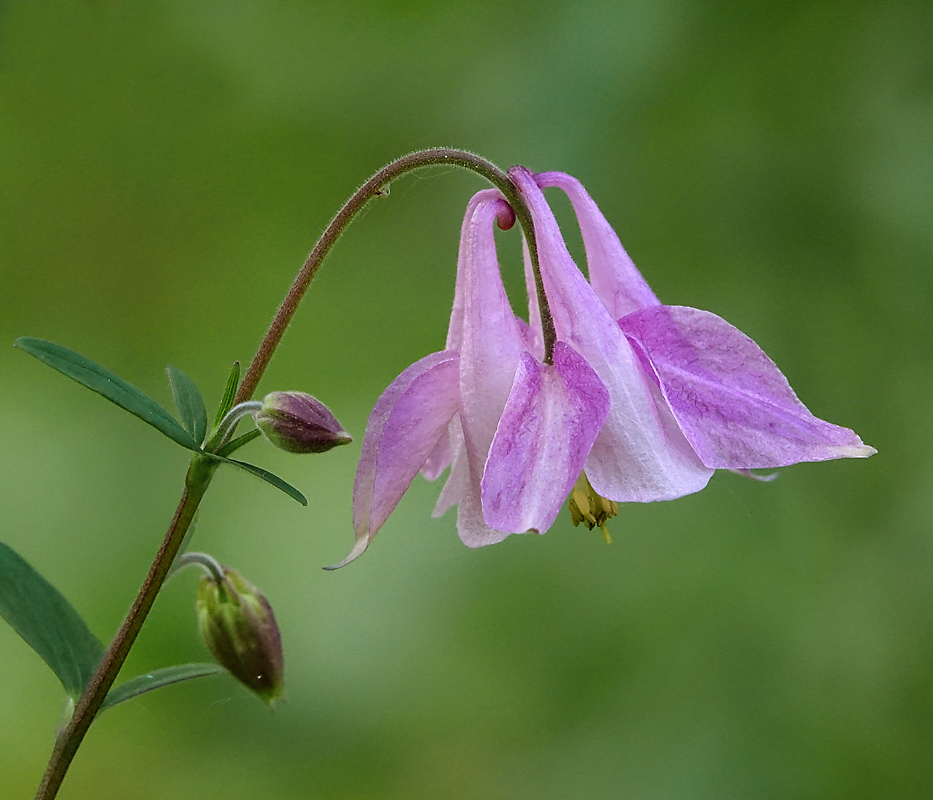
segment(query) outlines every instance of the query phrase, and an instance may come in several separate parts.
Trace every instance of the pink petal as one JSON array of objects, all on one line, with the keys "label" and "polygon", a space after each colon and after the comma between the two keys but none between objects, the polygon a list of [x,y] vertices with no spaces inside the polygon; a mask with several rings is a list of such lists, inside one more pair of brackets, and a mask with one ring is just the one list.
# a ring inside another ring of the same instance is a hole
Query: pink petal
[{"label": "pink petal", "polygon": [[[463,335],[463,313],[464,295],[463,284],[467,270],[465,263],[465,257],[468,252],[474,214],[479,204],[503,200],[501,193],[495,189],[487,189],[477,193],[469,200],[462,225],[456,277],[455,292],[445,349],[449,351],[460,351]],[[431,481],[435,480],[451,462],[452,453],[449,437],[442,437],[434,451],[428,458],[422,471],[425,478]],[[500,214],[504,211],[500,202]]]},{"label": "pink petal", "polygon": [[539,360],[543,360],[544,349],[542,325],[536,287],[527,244],[523,237],[522,245],[524,268],[529,310],[529,321],[527,327],[524,331],[528,348]]},{"label": "pink petal", "polygon": [[526,353],[522,354],[514,384],[491,447],[482,482],[483,518],[494,528],[515,533],[530,531],[542,533],[550,527],[583,467],[594,441],[608,414],[610,401],[608,391],[587,362],[563,342],[556,342],[553,365],[544,365]]},{"label": "pink petal", "polygon": [[658,300],[622,246],[618,237],[586,190],[576,178],[561,172],[547,172],[535,175],[535,180],[541,188],[556,187],[562,190],[570,199],[580,227],[586,254],[589,280],[596,294],[606,306],[613,318],[617,319],[639,308],[660,305]]},{"label": "pink petal", "polygon": [[446,436],[442,435],[438,440],[434,448],[428,456],[421,470],[422,475],[428,480],[435,481],[451,462],[452,458],[452,453],[450,441],[450,435]]},{"label": "pink petal", "polygon": [[445,348],[451,351],[459,351],[461,345],[463,333],[463,309],[464,295],[463,283],[466,278],[467,268],[465,258],[470,248],[470,239],[473,229],[473,217],[478,205],[498,201],[502,204],[497,206],[498,214],[502,214],[507,209],[510,214],[511,210],[505,203],[500,192],[495,189],[487,189],[477,193],[469,200],[462,225],[456,277],[454,300]]},{"label": "pink petal", "polygon": [[463,301],[463,331],[460,355],[460,417],[468,462],[468,474],[458,517],[458,530],[464,535],[460,520],[474,532],[468,535],[472,542],[495,538],[498,534],[483,530],[470,515],[472,509],[479,508],[479,484],[490,445],[511,388],[520,353],[526,350],[525,339],[507,298],[500,275],[492,226],[496,217],[509,207],[503,199],[478,202],[464,241],[461,290]]},{"label": "pink petal", "polygon": [[458,504],[457,530],[461,540],[467,547],[476,548],[498,543],[508,537],[510,533],[492,528],[486,522],[483,515],[481,499],[480,481],[471,479],[466,482],[463,493]]},{"label": "pink petal", "polygon": [[443,350],[425,357],[405,370],[383,393],[370,416],[363,442],[354,488],[353,512],[356,540],[350,555],[332,568],[342,567],[362,554],[394,508],[444,433],[458,406],[458,354]]},{"label": "pink petal", "polygon": [[464,492],[468,475],[468,466],[461,423],[459,419],[459,415],[455,415],[448,428],[447,438],[451,452],[451,469],[447,480],[441,491],[432,514],[435,518],[443,515],[449,508],[458,503]]},{"label": "pink petal", "polygon": [[643,348],[657,374],[662,391],[686,437],[707,467],[746,470],[750,468],[772,468],[800,462],[850,457],[866,457],[874,453],[853,431],[816,418],[798,399],[786,379],[769,357],[747,336],[713,313],[685,307],[660,306],[637,311],[618,321],[623,331]]},{"label": "pink petal", "polygon": [[525,168],[515,167],[509,171],[529,205],[534,221],[543,279],[559,340],[566,342],[587,361],[608,389],[611,401],[610,411],[587,460],[585,470],[595,490],[607,498],[621,502],[645,502],[671,499],[703,489],[713,471],[703,465],[682,433],[654,382],[619,327],[571,259],[554,218],[531,174]]},{"label": "pink petal", "polygon": [[453,454],[450,474],[440,494],[432,516],[437,517],[442,515],[453,505],[458,505],[457,526],[459,536],[466,546],[474,548],[500,542],[507,537],[510,533],[496,530],[487,525],[483,516],[480,498],[479,481],[471,476],[469,461],[459,420],[456,415],[450,426],[450,437]]}]

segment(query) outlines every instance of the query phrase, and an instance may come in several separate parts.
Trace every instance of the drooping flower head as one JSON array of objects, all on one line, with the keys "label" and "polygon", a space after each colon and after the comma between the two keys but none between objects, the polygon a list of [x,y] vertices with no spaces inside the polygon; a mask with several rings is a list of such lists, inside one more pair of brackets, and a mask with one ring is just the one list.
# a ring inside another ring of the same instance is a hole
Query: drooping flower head
[{"label": "drooping flower head", "polygon": [[[438,499],[435,516],[458,504],[457,528],[464,543],[472,547],[495,543],[514,533],[547,531],[574,485],[582,486],[573,519],[588,520],[591,492],[595,524],[602,526],[615,502],[647,502],[672,499],[703,489],[717,467],[743,471],[842,457],[864,457],[874,453],[851,431],[817,419],[801,404],[778,369],[752,341],[714,314],[684,307],[661,305],[622,247],[616,235],[578,181],[562,173],[533,174],[519,166],[509,172],[533,219],[541,281],[557,338],[546,342],[530,259],[525,249],[529,296],[529,323],[515,316],[502,285],[492,226],[511,227],[515,214],[497,190],[480,191],[469,202],[462,229],[454,304],[444,350],[425,357],[404,371],[381,396],[368,422],[354,489],[355,546],[340,567],[362,554],[420,470],[432,481],[449,465],[450,473]],[[569,196],[581,228],[589,273],[589,282],[573,262],[541,189],[556,185]]]}]

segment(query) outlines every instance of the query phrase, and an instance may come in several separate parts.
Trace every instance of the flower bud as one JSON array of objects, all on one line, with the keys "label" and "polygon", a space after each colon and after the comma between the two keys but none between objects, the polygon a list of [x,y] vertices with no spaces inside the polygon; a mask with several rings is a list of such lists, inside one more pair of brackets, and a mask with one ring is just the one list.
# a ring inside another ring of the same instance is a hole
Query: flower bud
[{"label": "flower bud", "polygon": [[287,392],[273,392],[265,396],[261,409],[253,415],[258,428],[270,442],[281,449],[294,453],[321,453],[337,446],[349,443],[353,440],[333,415],[320,401],[306,393],[291,391]]},{"label": "flower bud", "polygon": [[280,634],[272,609],[265,596],[235,570],[223,567],[223,580],[219,582],[212,576],[206,575],[200,580],[196,604],[199,632],[216,660],[237,679],[269,704],[282,695],[284,686],[284,662]]}]

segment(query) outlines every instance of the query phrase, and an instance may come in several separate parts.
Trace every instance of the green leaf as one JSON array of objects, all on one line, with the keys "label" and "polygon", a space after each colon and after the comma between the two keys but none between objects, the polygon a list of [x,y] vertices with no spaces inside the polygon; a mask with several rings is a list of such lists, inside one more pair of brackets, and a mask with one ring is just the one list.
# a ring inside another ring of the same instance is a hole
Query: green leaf
[{"label": "green leaf", "polygon": [[76,700],[81,695],[104,654],[104,646],[92,633],[83,619],[61,594],[18,554],[0,541],[0,614],[24,640],[51,668],[59,678],[68,694]]},{"label": "green leaf", "polygon": [[150,691],[190,679],[222,673],[227,671],[218,664],[202,663],[192,663],[160,669],[131,679],[111,689],[107,695],[100,709],[106,709]]},{"label": "green leaf", "polygon": [[236,393],[239,385],[240,373],[240,363],[237,361],[234,363],[227,381],[223,397],[217,412],[214,424],[216,430],[220,423],[233,406]]},{"label": "green leaf", "polygon": [[31,337],[20,337],[14,344],[50,366],[140,418],[180,445],[190,450],[199,451],[199,446],[181,424],[167,411],[146,394],[106,369],[64,346]]},{"label": "green leaf", "polygon": [[281,478],[257,466],[211,453],[203,452],[205,457],[234,465],[258,477],[279,489],[297,501],[303,506],[307,506],[308,502],[305,496],[296,488],[292,486]]},{"label": "green leaf", "polygon": [[203,443],[207,428],[207,416],[204,401],[196,385],[185,373],[169,364],[167,370],[175,401],[184,426],[198,445]]},{"label": "green leaf", "polygon": [[217,452],[219,456],[228,457],[234,452],[263,434],[257,427],[229,442]]}]

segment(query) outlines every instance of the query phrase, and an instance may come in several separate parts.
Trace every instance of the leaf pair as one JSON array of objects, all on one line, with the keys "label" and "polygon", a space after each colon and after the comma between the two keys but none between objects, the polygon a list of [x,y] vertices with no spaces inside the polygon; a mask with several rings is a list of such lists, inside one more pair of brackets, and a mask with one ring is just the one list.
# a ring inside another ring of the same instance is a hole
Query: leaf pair
[{"label": "leaf pair", "polygon": [[[204,401],[194,382],[182,371],[172,366],[168,366],[168,373],[175,401],[182,419],[181,423],[165,409],[145,393],[108,370],[67,347],[32,337],[21,337],[13,344],[36,358],[136,416],[186,449],[235,466],[271,484],[302,504],[307,506],[307,500],[300,491],[277,476],[257,466],[228,458],[228,454],[249,440],[247,434],[230,443],[218,453],[207,453],[201,448],[207,433],[207,416]],[[239,369],[236,365],[228,381],[215,426],[231,408],[239,380]]]},{"label": "leaf pair", "polygon": [[[83,619],[58,590],[12,549],[0,541],[0,614],[20,636],[49,666],[57,676],[70,697],[76,702],[88,684],[105,652],[104,646],[90,630]],[[188,679],[220,673],[225,670],[217,664],[184,664],[161,669],[129,680],[110,690],[101,708],[108,708],[143,693]]]}]

